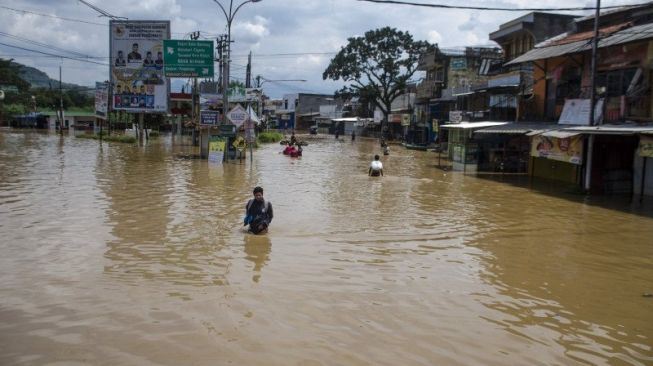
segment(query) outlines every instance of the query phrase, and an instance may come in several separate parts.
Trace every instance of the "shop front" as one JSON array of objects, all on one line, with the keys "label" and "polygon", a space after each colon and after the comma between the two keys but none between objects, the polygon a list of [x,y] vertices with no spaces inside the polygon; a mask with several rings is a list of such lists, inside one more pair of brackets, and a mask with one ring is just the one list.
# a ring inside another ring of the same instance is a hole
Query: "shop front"
[{"label": "shop front", "polygon": [[480,151],[479,142],[474,135],[474,131],[484,128],[508,124],[505,122],[492,122],[486,121],[484,122],[464,122],[457,124],[450,124],[439,126],[448,131],[448,157],[452,164],[453,171],[461,171],[465,173],[473,173],[479,171],[479,158],[484,159]]}]

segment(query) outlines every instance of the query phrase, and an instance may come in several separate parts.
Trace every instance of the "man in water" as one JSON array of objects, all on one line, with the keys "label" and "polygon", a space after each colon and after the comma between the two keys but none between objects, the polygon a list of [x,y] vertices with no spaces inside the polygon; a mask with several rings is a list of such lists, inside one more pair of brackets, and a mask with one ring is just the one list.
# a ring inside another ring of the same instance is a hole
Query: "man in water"
[{"label": "man in water", "polygon": [[380,163],[380,159],[379,155],[375,155],[374,157],[374,161],[371,162],[369,167],[368,174],[370,176],[383,176],[383,166],[381,162]]},{"label": "man in water", "polygon": [[246,216],[244,221],[244,225],[249,225],[249,231],[255,234],[259,234],[266,233],[269,225],[273,218],[273,211],[271,203],[267,201],[263,198],[263,188],[257,186],[253,191],[254,199],[249,200],[246,206]]}]

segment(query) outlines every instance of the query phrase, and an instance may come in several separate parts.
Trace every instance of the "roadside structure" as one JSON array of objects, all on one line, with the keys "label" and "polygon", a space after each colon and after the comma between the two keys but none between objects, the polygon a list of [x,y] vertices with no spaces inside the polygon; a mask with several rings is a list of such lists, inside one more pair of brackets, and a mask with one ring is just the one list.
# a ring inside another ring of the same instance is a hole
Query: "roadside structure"
[{"label": "roadside structure", "polygon": [[[597,100],[595,121],[589,121],[589,100],[592,28],[594,16],[576,19],[573,23],[574,30],[549,39],[537,45],[530,51],[508,62],[506,66],[530,63],[534,66],[534,79],[533,94],[536,116],[543,120],[558,121],[558,129],[534,135],[531,142],[531,165],[530,172],[532,176],[562,181],[577,186],[588,186],[591,193],[629,193],[653,195],[653,163],[649,159],[653,121],[653,104],[651,98],[651,66],[653,62],[653,2],[644,5],[624,7],[600,15],[596,82]],[[591,157],[587,156],[589,138],[594,140]]]}]

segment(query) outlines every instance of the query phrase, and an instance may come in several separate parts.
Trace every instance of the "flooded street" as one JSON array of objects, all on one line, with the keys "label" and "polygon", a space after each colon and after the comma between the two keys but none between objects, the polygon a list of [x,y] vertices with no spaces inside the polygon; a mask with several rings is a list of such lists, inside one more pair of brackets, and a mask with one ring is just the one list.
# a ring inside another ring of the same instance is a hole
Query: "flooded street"
[{"label": "flooded street", "polygon": [[[167,136],[146,146],[106,143],[53,134],[0,130],[0,365],[580,365],[653,365],[653,297],[642,296],[653,291],[653,201],[631,202],[630,198],[588,197],[541,186],[531,187],[511,176],[492,179],[439,170],[434,153],[408,150],[392,145],[391,155],[383,158],[385,178],[367,177],[367,166],[379,149],[377,140],[335,141],[332,136],[312,140],[299,160],[280,155],[280,144],[264,145],[245,161],[218,165],[178,157],[194,151],[189,139]],[[276,213],[267,236],[253,236],[243,231],[244,206],[256,185],[262,186]]]}]

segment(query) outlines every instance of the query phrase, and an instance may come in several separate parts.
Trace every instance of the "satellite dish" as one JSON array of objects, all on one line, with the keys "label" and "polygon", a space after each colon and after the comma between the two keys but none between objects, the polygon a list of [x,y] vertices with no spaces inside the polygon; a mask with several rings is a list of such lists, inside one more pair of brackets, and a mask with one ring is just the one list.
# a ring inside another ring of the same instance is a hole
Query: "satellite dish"
[{"label": "satellite dish", "polygon": [[0,90],[0,100],[4,100],[5,96],[5,94],[3,90]]}]

